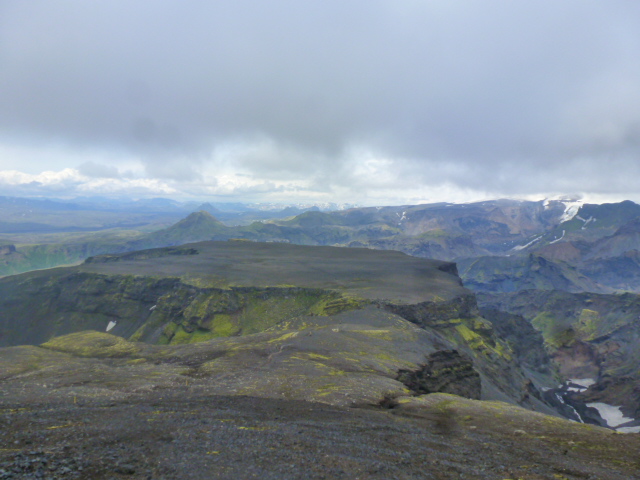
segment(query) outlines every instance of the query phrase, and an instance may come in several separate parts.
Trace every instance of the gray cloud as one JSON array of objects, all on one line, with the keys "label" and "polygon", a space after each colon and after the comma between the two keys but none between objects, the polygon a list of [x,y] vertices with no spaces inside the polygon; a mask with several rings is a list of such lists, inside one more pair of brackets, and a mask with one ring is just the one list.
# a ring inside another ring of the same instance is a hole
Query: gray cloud
[{"label": "gray cloud", "polygon": [[88,177],[95,178],[120,178],[120,174],[117,168],[113,166],[104,165],[89,161],[82,164],[77,167],[78,172],[83,175]]},{"label": "gray cloud", "polygon": [[[22,143],[63,142],[71,148],[94,148],[137,157],[149,177],[188,182],[201,182],[204,171],[221,168],[213,152],[222,144],[245,141],[252,146],[230,161],[240,172],[270,181],[305,181],[312,190],[350,189],[353,197],[382,183],[433,186],[447,181],[462,188],[507,195],[584,190],[605,194],[629,188],[628,172],[636,172],[640,148],[640,3],[630,0],[545,0],[389,1],[375,0],[300,2],[291,0],[218,2],[125,1],[96,2],[50,1],[0,1],[0,142]],[[361,147],[387,160],[385,169],[363,178],[360,157],[351,154]],[[80,168],[84,176],[107,176],[111,172],[89,163]]]}]

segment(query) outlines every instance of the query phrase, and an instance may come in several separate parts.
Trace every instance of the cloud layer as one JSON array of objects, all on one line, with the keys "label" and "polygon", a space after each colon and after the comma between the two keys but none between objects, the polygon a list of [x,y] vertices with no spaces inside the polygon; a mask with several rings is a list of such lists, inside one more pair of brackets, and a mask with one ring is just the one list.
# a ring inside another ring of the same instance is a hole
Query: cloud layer
[{"label": "cloud layer", "polygon": [[163,184],[175,194],[251,196],[251,200],[302,197],[381,203],[437,199],[436,194],[462,198],[580,192],[603,195],[633,195],[640,164],[640,3],[629,0],[546,0],[388,1],[374,0],[299,2],[293,0],[217,2],[125,1],[93,2],[55,0],[24,2],[0,0],[0,169],[34,175],[71,169],[87,182]]}]

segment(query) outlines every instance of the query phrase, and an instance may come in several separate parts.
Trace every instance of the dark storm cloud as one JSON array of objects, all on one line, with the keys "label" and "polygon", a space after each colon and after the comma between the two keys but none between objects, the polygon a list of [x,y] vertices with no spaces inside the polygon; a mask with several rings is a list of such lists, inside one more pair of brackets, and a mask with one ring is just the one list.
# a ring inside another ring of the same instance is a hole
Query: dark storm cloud
[{"label": "dark storm cloud", "polygon": [[[629,186],[624,170],[636,172],[640,142],[640,3],[632,0],[446,1],[236,1],[232,2],[98,1],[0,1],[0,141],[29,143],[51,140],[82,148],[94,146],[133,154],[144,162],[148,176],[195,182],[213,161],[215,147],[230,142],[264,145],[236,157],[239,169],[269,180],[312,177],[317,185],[354,185],[363,190],[373,185],[359,179],[357,159],[348,157],[355,144],[388,159],[387,168],[400,180],[428,185],[446,181],[460,186],[511,195],[588,187],[601,192]],[[611,160],[621,170],[607,168]]]}]

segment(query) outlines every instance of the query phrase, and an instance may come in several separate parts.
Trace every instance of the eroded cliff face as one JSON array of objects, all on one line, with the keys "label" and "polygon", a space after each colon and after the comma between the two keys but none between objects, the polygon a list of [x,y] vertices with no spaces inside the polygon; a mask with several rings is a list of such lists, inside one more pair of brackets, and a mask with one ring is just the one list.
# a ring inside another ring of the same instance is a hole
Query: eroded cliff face
[{"label": "eroded cliff face", "polygon": [[[467,294],[448,301],[432,301],[411,305],[384,304],[384,308],[428,330],[434,330],[456,346],[460,352],[473,360],[473,365],[482,380],[482,398],[500,400],[516,399],[517,402],[530,408],[542,409],[540,389],[554,386],[554,371],[549,368],[549,359],[542,342],[530,342],[528,355],[522,355],[520,342],[513,339],[509,340],[498,333],[491,321],[493,317],[489,316],[485,318],[480,314],[475,295]],[[535,381],[524,370],[537,371]],[[542,366],[537,362],[543,360]]]},{"label": "eroded cliff face", "polygon": [[470,358],[462,355],[457,350],[440,350],[428,356],[425,363],[415,370],[399,370],[397,379],[407,386],[413,393],[418,395],[434,393],[447,393],[473,399],[481,399],[481,377],[473,367],[473,363]]},{"label": "eroded cliff face", "polygon": [[54,275],[28,278],[15,284],[6,281],[3,287],[0,339],[1,346],[25,344],[38,345],[53,337],[84,330],[106,331],[133,340],[156,344],[178,344],[209,340],[213,338],[252,334],[263,331],[277,324],[305,314],[328,315],[363,306],[367,301],[344,297],[338,292],[328,290],[293,287],[272,287],[268,288],[234,287],[226,289],[199,287],[177,278],[158,278],[128,275],[107,275],[72,271],[68,273],[56,271]]},{"label": "eroded cliff face", "polygon": [[106,331],[110,324],[116,324],[109,330],[127,339],[150,318],[152,306],[163,296],[178,289],[179,280],[167,278],[157,279],[145,277],[98,275],[57,268],[45,275],[32,273],[24,275],[4,278],[0,282],[1,301],[0,328],[0,346],[27,344],[36,345],[47,341],[52,337],[84,330]]}]

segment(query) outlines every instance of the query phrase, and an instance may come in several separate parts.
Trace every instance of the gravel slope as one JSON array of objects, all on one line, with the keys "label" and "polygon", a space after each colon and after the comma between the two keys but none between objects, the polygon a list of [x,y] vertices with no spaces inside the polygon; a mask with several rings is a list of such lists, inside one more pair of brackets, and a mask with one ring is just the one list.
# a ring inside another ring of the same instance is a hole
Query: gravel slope
[{"label": "gravel slope", "polygon": [[638,454],[640,435],[621,435],[599,428],[575,424],[512,407],[506,407],[439,394],[423,397],[413,404],[386,410],[351,409],[304,402],[244,397],[192,397],[187,389],[116,401],[82,399],[74,403],[48,403],[34,397],[31,402],[13,404],[5,397],[0,402],[0,479],[35,478],[58,479],[494,479],[589,479],[618,480],[640,478]]}]

